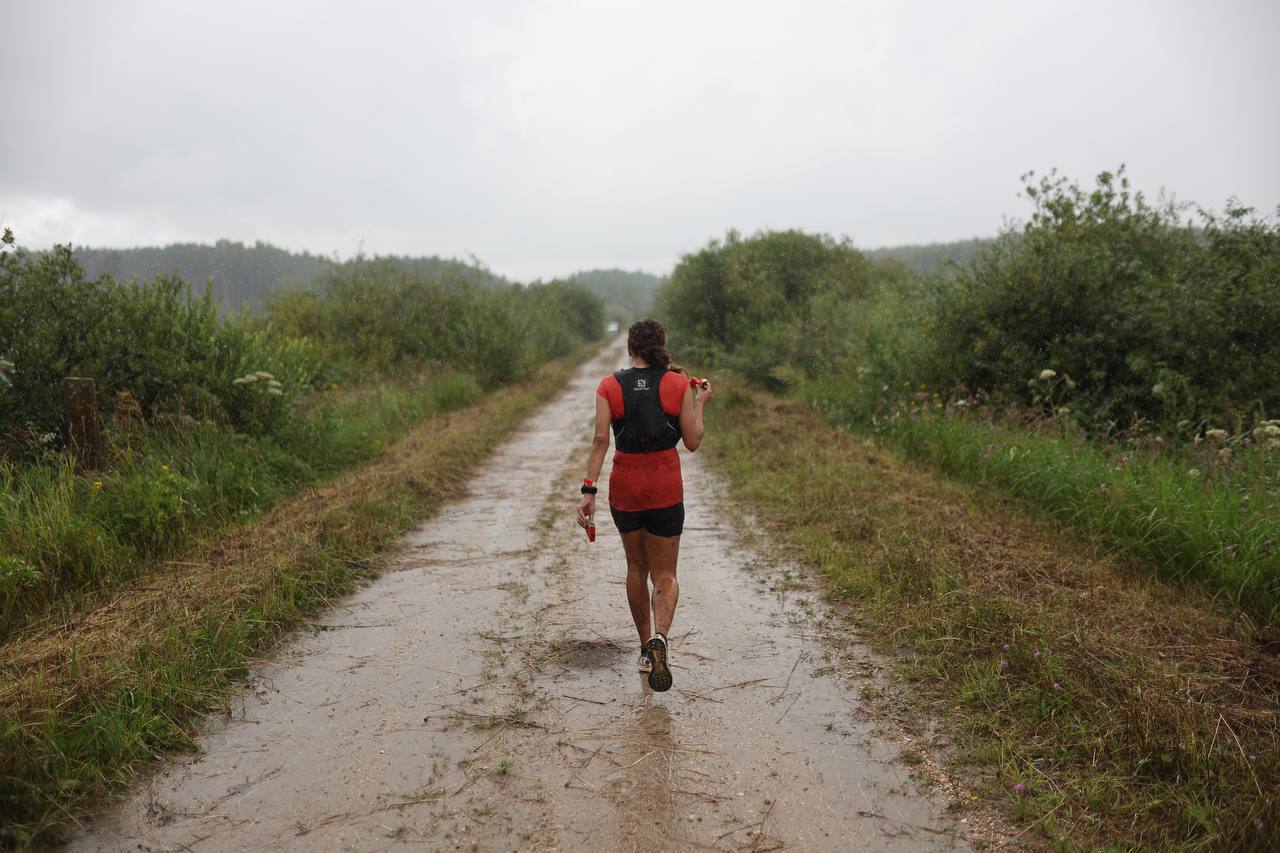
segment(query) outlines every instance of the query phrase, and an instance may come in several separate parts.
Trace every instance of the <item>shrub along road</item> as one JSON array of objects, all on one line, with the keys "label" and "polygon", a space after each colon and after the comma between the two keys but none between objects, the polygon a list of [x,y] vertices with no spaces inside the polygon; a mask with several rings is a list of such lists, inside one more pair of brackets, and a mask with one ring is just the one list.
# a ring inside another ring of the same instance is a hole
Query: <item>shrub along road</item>
[{"label": "shrub along road", "polygon": [[590,546],[572,521],[595,384],[624,357],[618,344],[580,371],[564,393],[528,420],[469,484],[465,495],[408,536],[383,575],[337,606],[254,670],[249,688],[224,716],[201,724],[203,756],[171,766],[124,804],[95,818],[71,849],[117,849],[138,840],[157,849],[390,849],[398,846],[475,849],[960,849],[1006,838],[980,807],[947,808],[972,802],[968,790],[951,784],[905,731],[866,715],[858,695],[883,689],[873,660],[799,583],[795,571],[742,542],[746,528],[701,454],[683,456],[690,514],[682,549],[682,602],[672,634],[675,689],[652,694],[634,669],[638,645],[626,610],[621,546],[604,518],[598,543]]}]

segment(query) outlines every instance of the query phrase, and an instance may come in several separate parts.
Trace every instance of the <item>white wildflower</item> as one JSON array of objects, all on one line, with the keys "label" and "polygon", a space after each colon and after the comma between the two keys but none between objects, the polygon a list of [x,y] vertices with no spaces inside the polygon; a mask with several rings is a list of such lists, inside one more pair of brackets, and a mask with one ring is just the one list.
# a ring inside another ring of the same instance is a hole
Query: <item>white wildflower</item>
[{"label": "white wildflower", "polygon": [[1205,438],[1215,441],[1220,441],[1226,439],[1229,433],[1226,430],[1214,428],[1205,431]]},{"label": "white wildflower", "polygon": [[1152,387],[1151,392],[1154,396],[1161,397],[1165,395],[1167,389],[1164,383],[1157,383]]},{"label": "white wildflower", "polygon": [[1196,468],[1192,468],[1187,471],[1189,477],[1195,478],[1200,476],[1201,472]]},{"label": "white wildflower", "polygon": [[1040,370],[1039,379],[1044,380],[1055,378],[1057,374],[1055,370],[1046,368],[1041,371]]}]

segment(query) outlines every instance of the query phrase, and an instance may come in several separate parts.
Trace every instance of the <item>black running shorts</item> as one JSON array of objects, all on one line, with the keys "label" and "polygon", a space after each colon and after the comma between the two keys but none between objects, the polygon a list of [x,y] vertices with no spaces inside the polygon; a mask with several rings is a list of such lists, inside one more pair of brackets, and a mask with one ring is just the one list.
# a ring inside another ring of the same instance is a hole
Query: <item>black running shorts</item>
[{"label": "black running shorts", "polygon": [[664,537],[672,537],[682,535],[685,512],[682,502],[666,508],[637,511],[622,511],[609,507],[618,531],[624,534],[643,529],[651,534]]}]

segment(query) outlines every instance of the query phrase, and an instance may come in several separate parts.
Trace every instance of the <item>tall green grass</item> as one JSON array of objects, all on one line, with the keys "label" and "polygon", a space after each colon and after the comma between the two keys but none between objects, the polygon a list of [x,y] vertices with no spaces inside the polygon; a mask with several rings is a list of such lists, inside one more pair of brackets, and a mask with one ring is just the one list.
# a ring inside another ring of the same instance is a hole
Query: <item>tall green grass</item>
[{"label": "tall green grass", "polygon": [[81,477],[68,454],[56,453],[37,463],[0,462],[0,541],[5,542],[0,564],[0,639],[61,601],[71,607],[77,593],[91,592],[130,578],[145,561],[176,553],[197,538],[253,517],[281,498],[375,454],[414,423],[430,415],[462,408],[481,395],[479,384],[466,374],[443,374],[417,382],[380,381],[355,391],[320,394],[272,435],[251,439],[215,422],[178,422],[162,428],[152,424],[113,433],[109,471]]},{"label": "tall green grass", "polygon": [[1103,443],[1091,441],[1060,419],[1038,425],[1002,423],[996,419],[941,406],[939,401],[899,406],[870,424],[870,428],[911,457],[934,466],[959,479],[998,489],[1045,513],[1100,544],[1125,550],[1168,578],[1198,582],[1263,623],[1280,623],[1280,449],[1264,442],[1210,441],[1186,448],[1166,448],[1151,440]]}]

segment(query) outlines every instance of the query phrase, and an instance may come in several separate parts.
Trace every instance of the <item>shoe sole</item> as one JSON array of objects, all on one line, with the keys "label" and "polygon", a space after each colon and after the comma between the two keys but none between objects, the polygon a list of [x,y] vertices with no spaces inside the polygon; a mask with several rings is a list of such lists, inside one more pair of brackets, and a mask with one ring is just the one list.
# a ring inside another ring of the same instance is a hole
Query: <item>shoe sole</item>
[{"label": "shoe sole", "polygon": [[661,640],[655,637],[649,641],[648,648],[652,662],[652,668],[648,675],[648,683],[651,689],[657,692],[665,692],[671,688],[673,681],[672,676],[667,663],[666,646]]}]

